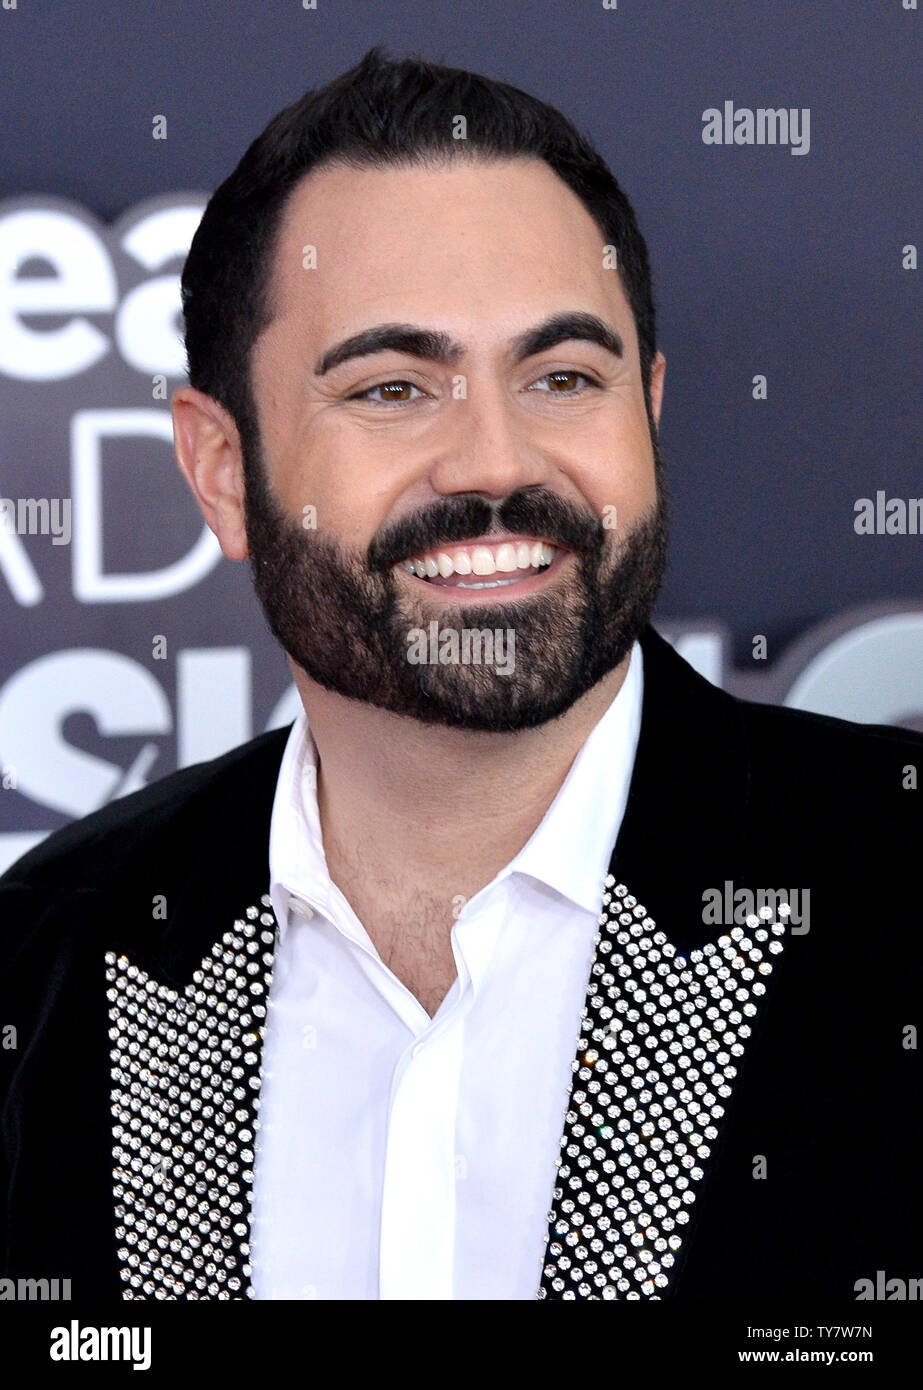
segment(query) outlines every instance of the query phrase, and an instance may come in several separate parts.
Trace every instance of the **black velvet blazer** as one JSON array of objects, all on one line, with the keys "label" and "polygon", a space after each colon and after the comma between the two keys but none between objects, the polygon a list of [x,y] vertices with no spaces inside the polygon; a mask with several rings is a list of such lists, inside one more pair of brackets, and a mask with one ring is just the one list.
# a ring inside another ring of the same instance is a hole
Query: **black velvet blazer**
[{"label": "black velvet blazer", "polygon": [[[877,1283],[918,1277],[921,1203],[919,1171],[921,864],[923,737],[897,728],[859,725],[737,700],[701,679],[652,629],[647,629],[641,736],[625,816],[613,854],[584,1011],[574,1022],[573,1082],[556,1166],[549,1158],[549,1229],[537,1298],[856,1299]],[[260,1061],[276,927],[267,896],[269,816],[287,729],[264,735],[218,759],[182,770],[51,835],[0,878],[0,1257],[0,1278],[71,1279],[72,1298],[244,1298],[250,1293],[250,1197],[259,1126]]]}]

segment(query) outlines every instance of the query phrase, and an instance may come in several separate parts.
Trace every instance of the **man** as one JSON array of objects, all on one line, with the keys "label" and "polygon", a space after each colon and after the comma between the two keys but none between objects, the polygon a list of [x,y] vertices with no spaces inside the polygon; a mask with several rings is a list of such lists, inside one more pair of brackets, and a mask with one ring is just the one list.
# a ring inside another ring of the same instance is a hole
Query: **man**
[{"label": "man", "polygon": [[209,203],[183,272],[189,382],[172,401],[178,464],[227,557],[251,561],[257,593],[292,668],[305,713],[292,726],[163,780],[53,835],[0,880],[4,1014],[21,1041],[4,1059],[5,1274],[72,1278],[74,1297],[401,1299],[856,1297],[863,1278],[915,1276],[918,902],[911,870],[919,840],[920,736],[738,702],[698,677],[648,625],[664,567],[666,526],[658,432],[664,383],[645,248],[629,205],[599,157],[556,111],[481,77],[371,52],[355,69],[276,116]]}]

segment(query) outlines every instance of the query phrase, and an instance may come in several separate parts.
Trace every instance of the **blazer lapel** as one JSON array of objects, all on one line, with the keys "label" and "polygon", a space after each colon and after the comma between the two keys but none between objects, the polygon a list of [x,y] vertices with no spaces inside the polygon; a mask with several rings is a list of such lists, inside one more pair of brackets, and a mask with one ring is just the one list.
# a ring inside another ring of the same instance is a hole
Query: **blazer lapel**
[{"label": "blazer lapel", "polygon": [[784,946],[786,924],[770,911],[722,931],[703,924],[702,889],[730,878],[745,882],[747,759],[742,720],[736,703],[696,675],[652,629],[644,635],[645,687],[640,738],[626,810],[610,866],[579,1032],[551,1207],[539,1299],[660,1299],[675,1291],[696,1213],[695,1200],[713,1172],[730,1108],[763,1006],[770,976]]},{"label": "blazer lapel", "polygon": [[[105,978],[109,1010],[112,1207],[119,1278],[124,1298],[244,1298],[250,1296],[250,1228],[254,1154],[258,1130],[262,1051],[277,928],[268,895],[268,842],[273,797],[287,729],[257,740],[231,782],[215,785],[185,835],[178,831],[167,874],[162,851],[134,873],[130,903],[123,897],[100,959],[100,986]],[[150,918],[152,897],[173,905],[158,937],[124,929],[127,915]]]},{"label": "blazer lapel", "polygon": [[180,991],[133,963],[127,954],[105,953],[110,1019],[114,1210],[119,1268],[125,1298],[239,1298],[250,1296],[250,1211],[266,1011],[276,936],[268,895],[244,911],[201,960],[190,983]]},{"label": "blazer lapel", "polygon": [[684,957],[625,885],[609,877],[581,1027],[550,1215],[540,1298],[661,1298],[671,1284],[698,1191],[712,1163],[727,1108],[776,956],[782,951],[785,925],[774,917],[754,918]]}]

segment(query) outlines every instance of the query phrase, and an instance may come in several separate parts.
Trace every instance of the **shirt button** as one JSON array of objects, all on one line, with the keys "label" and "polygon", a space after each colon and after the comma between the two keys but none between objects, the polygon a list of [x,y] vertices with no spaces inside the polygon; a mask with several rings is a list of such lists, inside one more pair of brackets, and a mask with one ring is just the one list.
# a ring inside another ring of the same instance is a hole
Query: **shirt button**
[{"label": "shirt button", "polygon": [[293,895],[289,896],[289,911],[307,920],[312,919],[314,915],[314,911],[309,905]]}]

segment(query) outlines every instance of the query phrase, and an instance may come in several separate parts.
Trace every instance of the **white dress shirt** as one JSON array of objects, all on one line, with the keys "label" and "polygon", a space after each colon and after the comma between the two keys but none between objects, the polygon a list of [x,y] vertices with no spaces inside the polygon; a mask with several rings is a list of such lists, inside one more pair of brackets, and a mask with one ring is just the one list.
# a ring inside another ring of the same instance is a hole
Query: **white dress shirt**
[{"label": "white dress shirt", "polygon": [[433,1018],[382,961],[365,929],[327,871],[317,804],[315,747],[304,714],[295,722],[284,752],[270,824],[270,893],[280,932],[267,1016],[252,1225],[252,1283],[260,1299],[535,1299],[541,1279],[548,1215],[604,883],[625,807],[640,725],[643,682],[641,650],[635,643],[622,689],[589,735],[540,825],[513,860],[461,908],[450,935],[458,976]]}]

